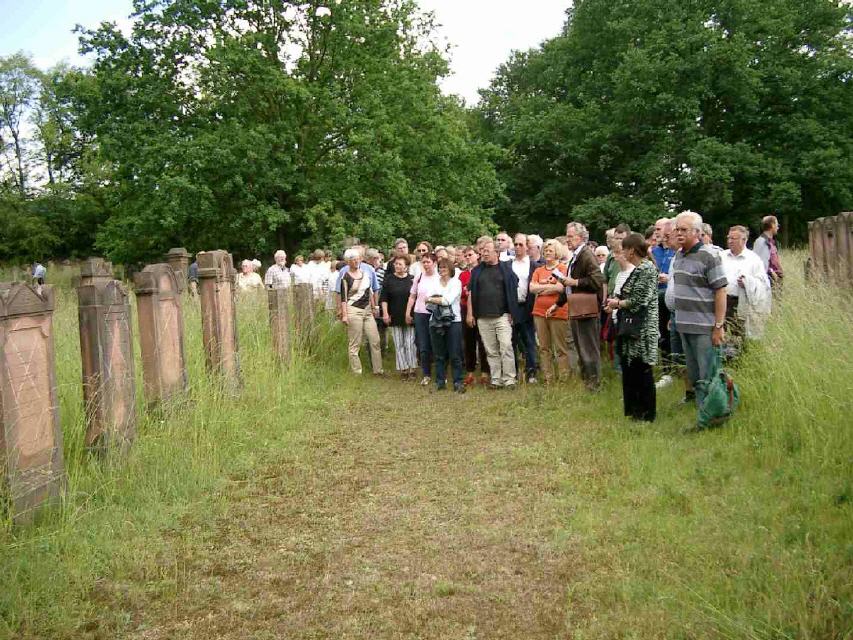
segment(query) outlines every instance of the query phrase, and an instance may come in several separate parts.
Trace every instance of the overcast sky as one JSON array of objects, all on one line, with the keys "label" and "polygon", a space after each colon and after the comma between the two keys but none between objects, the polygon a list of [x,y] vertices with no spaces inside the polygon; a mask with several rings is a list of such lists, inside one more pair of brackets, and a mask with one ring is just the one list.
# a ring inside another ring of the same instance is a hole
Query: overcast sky
[{"label": "overcast sky", "polygon": [[[471,105],[478,100],[477,90],[487,86],[496,68],[507,59],[512,50],[526,50],[557,34],[562,26],[570,0],[418,0],[424,10],[433,11],[440,26],[439,34],[451,44],[451,69],[454,74],[442,83],[444,92],[459,94]],[[83,64],[77,53],[77,37],[71,32],[76,23],[92,28],[104,20],[118,22],[120,26],[130,25],[127,17],[132,7],[131,0],[0,0],[0,55],[7,55],[22,50],[31,54],[37,66],[47,68],[64,59],[73,64]]]}]

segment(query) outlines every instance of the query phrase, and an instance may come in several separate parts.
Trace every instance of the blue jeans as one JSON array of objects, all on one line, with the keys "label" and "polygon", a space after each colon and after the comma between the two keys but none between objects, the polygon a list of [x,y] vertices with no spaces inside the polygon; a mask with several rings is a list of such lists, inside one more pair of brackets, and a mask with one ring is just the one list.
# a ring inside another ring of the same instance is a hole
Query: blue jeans
[{"label": "blue jeans", "polygon": [[430,333],[435,361],[435,381],[438,387],[444,387],[446,383],[447,360],[451,362],[454,386],[462,385],[463,379],[462,322],[453,322],[450,326],[445,328],[444,333],[440,333],[434,328],[430,328]]},{"label": "blue jeans", "polygon": [[[522,353],[525,361],[525,372],[528,378],[535,377],[537,370],[537,349],[535,329],[532,317],[528,317],[524,322],[513,322],[513,342],[514,348]],[[518,362],[516,358],[516,368],[518,371]]]},{"label": "blue jeans", "polygon": [[416,344],[423,376],[430,377],[433,351],[432,352],[431,339],[429,325],[430,314],[417,313],[413,313],[415,332]]},{"label": "blue jeans", "polygon": [[686,362],[688,378],[693,388],[696,392],[696,405],[701,406],[705,395],[695,386],[698,380],[707,378],[709,354],[713,348],[710,333],[697,334],[679,333]]}]

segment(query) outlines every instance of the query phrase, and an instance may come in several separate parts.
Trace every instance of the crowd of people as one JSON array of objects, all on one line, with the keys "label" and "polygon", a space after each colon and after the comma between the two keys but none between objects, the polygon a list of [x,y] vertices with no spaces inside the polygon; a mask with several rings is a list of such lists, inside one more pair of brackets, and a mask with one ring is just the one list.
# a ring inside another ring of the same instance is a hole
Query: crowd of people
[{"label": "crowd of people", "polygon": [[603,362],[620,373],[626,417],[652,422],[656,415],[656,390],[682,377],[685,387],[684,402],[702,403],[700,379],[705,379],[713,350],[722,347],[730,358],[739,355],[751,340],[759,339],[770,310],[773,288],[780,286],[783,275],[775,238],[780,225],[774,216],[766,216],[753,251],[747,248],[749,229],[740,225],[729,228],[726,251],[715,245],[711,228],[696,212],[686,211],[637,233],[623,223],[607,231],[604,245],[593,242],[584,224],[569,221],[564,236],[546,240],[534,234],[483,236],[470,246],[434,246],[426,240],[417,243],[412,254],[407,239],[396,239],[388,261],[379,249],[358,245],[348,248],[338,261],[327,251],[315,250],[308,261],[298,255],[288,268],[285,251],[276,251],[274,263],[261,280],[256,262],[244,259],[236,283],[240,292],[308,283],[333,317],[347,326],[349,363],[353,374],[362,374],[360,351],[366,341],[373,375],[384,376],[383,357],[390,334],[400,379],[461,393],[478,383],[492,390],[514,390],[518,384],[553,384],[577,374],[591,393],[600,387]]}]

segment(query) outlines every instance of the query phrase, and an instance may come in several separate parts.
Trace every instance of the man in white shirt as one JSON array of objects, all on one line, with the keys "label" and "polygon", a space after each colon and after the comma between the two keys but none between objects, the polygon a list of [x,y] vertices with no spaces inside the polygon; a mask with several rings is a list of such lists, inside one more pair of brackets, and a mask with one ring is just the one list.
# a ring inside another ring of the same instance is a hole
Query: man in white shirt
[{"label": "man in white shirt", "polygon": [[514,256],[512,241],[506,231],[501,231],[495,238],[496,246],[499,256],[499,261],[511,261]]},{"label": "man in white shirt", "polygon": [[736,351],[743,337],[756,340],[762,336],[766,319],[770,312],[771,300],[770,282],[762,260],[757,254],[746,248],[749,232],[745,227],[738,225],[729,230],[727,238],[729,248],[720,254],[728,283],[726,289],[727,301],[726,320],[729,327],[727,345]]},{"label": "man in white shirt", "polygon": [[514,350],[522,353],[525,361],[525,370],[527,382],[535,385],[538,366],[535,327],[532,314],[534,297],[529,295],[529,285],[532,274],[535,268],[527,254],[527,238],[525,234],[517,233],[514,238],[514,256],[511,260],[511,268],[518,279],[517,294],[517,299],[519,306],[523,311],[523,321],[517,321],[513,323],[513,340]]}]

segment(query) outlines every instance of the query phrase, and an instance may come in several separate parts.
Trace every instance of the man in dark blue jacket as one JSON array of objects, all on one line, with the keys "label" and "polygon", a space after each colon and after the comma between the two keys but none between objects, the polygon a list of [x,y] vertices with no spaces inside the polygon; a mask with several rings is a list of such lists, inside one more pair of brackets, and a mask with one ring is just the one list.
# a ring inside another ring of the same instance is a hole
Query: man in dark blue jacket
[{"label": "man in dark blue jacket", "polygon": [[470,327],[477,326],[486,351],[491,373],[490,389],[502,388],[515,389],[517,378],[512,339],[512,325],[514,321],[524,321],[525,310],[518,304],[518,280],[509,262],[501,262],[493,240],[487,240],[481,247],[481,263],[472,270],[469,285],[469,301],[466,320]]}]

